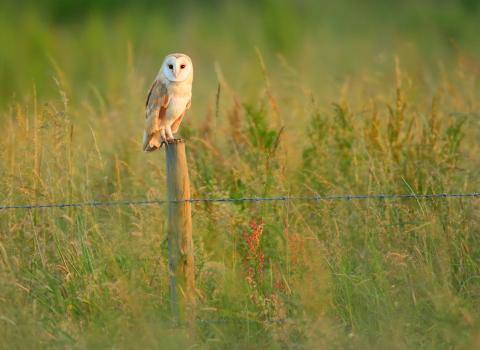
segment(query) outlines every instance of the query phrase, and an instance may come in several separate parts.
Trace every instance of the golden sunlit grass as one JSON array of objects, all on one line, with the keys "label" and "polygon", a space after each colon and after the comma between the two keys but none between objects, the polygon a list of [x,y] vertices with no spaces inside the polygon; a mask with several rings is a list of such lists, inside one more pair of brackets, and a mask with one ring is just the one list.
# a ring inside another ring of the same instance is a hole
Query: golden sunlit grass
[{"label": "golden sunlit grass", "polygon": [[[165,232],[166,214],[163,205],[0,211],[0,337],[3,348],[185,348],[194,346],[208,348],[471,348],[479,345],[480,247],[480,203],[477,198],[427,200],[235,203],[199,203],[192,205],[197,287],[199,299],[195,334],[170,322]],[[250,47],[251,56],[241,56],[234,64],[256,76],[252,80],[231,68],[232,60],[209,61],[197,47],[199,73],[194,86],[194,104],[180,131],[186,140],[193,197],[235,197],[256,195],[479,192],[479,65],[466,53],[458,51],[434,67],[426,68],[418,58],[404,64],[401,56],[389,55],[378,67],[367,64],[335,80],[323,70],[325,63],[306,74],[291,56],[273,55]],[[105,46],[120,51],[117,61],[103,71],[66,52],[49,62],[55,95],[44,92],[36,82],[23,86],[23,94],[9,98],[1,112],[0,165],[0,204],[67,202],[102,200],[165,198],[164,152],[141,153],[144,96],[155,66],[145,69],[132,41],[125,53],[107,39],[110,31],[93,18],[78,47],[60,40],[55,44],[75,49]],[[89,72],[89,79],[76,75],[81,68]],[[33,32],[54,41],[45,31]],[[93,69],[101,85],[91,76]]]}]

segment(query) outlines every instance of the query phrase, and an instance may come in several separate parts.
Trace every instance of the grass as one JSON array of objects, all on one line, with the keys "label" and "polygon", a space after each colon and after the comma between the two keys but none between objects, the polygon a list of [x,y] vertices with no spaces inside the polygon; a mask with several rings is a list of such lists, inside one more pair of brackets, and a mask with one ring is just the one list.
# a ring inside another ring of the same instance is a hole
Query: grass
[{"label": "grass", "polygon": [[[177,43],[168,32],[173,22],[165,13],[120,10],[109,17],[100,10],[64,23],[40,14],[34,7],[1,14],[1,82],[0,195],[2,204],[155,198],[165,198],[165,169],[163,152],[141,153],[144,94],[166,51],[188,51],[195,61],[194,101],[180,133],[186,138],[193,197],[298,194],[329,194],[479,192],[479,48],[474,41],[477,12],[454,3],[395,5],[397,16],[387,21],[388,7],[372,1],[362,7],[344,2],[317,5],[309,2],[297,8],[289,2],[264,2],[260,5],[220,5],[215,16],[193,5],[177,20]],[[195,332],[172,324],[169,309],[165,207],[160,205],[0,211],[0,348],[224,348],[427,349],[476,348],[480,343],[480,202],[476,199],[244,203],[228,204],[197,203],[193,207],[193,218],[198,305]],[[12,25],[19,20],[26,24],[19,29]]]}]

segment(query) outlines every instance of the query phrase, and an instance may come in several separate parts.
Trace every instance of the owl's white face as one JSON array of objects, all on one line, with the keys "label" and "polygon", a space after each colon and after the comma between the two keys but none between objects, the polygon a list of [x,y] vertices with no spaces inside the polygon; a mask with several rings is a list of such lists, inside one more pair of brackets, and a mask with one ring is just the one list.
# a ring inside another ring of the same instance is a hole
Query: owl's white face
[{"label": "owl's white face", "polygon": [[164,75],[169,81],[176,82],[181,82],[187,80],[193,72],[193,66],[190,57],[184,54],[177,53],[166,56],[161,69]]}]

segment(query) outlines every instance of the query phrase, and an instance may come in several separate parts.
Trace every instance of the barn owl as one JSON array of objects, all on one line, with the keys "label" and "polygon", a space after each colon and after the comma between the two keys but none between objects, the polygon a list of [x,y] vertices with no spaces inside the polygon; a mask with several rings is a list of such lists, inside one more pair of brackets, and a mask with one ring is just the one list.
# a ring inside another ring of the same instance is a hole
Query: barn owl
[{"label": "barn owl", "polygon": [[148,94],[146,104],[146,122],[143,143],[143,151],[150,152],[160,148],[162,143],[172,141],[174,138],[173,133],[176,133],[187,109],[189,109],[191,104],[191,92],[193,77],[193,66],[190,57],[184,54],[178,53],[174,53],[166,56],[158,73],[156,78],[151,87]]}]

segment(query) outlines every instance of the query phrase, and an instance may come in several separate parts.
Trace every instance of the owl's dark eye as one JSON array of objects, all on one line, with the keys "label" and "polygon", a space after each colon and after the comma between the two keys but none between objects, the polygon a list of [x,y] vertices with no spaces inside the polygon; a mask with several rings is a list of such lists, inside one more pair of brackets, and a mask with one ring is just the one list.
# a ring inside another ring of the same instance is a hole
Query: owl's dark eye
[{"label": "owl's dark eye", "polygon": [[173,69],[173,65],[171,63],[170,65],[169,63],[168,68],[172,70]]},{"label": "owl's dark eye", "polygon": [[179,66],[181,67],[179,68],[184,69],[186,67],[185,64],[183,64]]}]

